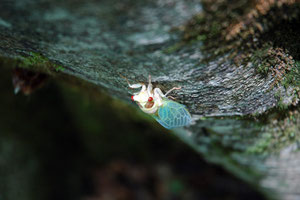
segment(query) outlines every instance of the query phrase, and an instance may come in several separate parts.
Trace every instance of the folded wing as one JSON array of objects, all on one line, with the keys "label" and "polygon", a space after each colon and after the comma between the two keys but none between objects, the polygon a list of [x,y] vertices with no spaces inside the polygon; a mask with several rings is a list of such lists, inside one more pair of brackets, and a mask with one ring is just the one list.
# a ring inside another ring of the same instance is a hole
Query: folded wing
[{"label": "folded wing", "polygon": [[154,116],[155,119],[163,126],[168,129],[185,126],[190,124],[191,122],[191,116],[187,109],[186,110],[185,106],[174,101],[168,100],[164,100],[163,104],[158,110],[158,116]]}]

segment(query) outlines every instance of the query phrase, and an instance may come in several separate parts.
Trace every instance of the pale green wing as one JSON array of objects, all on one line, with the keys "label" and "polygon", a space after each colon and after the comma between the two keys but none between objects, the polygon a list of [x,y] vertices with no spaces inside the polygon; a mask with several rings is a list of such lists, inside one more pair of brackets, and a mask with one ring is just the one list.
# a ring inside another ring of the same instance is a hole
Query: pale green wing
[{"label": "pale green wing", "polygon": [[186,109],[184,105],[178,103],[167,99],[168,100],[163,100],[163,104],[158,110],[158,116],[154,116],[155,119],[163,126],[168,129],[185,126],[190,124],[191,122],[191,116],[187,109]]}]

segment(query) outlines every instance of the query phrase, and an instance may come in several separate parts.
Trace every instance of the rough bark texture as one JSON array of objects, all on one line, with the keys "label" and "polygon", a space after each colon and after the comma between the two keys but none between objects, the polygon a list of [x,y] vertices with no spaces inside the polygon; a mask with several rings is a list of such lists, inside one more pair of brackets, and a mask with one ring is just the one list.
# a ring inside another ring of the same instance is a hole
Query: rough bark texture
[{"label": "rough bark texture", "polygon": [[[173,95],[180,103],[185,104],[193,115],[195,123],[188,128],[172,131],[209,160],[222,166],[272,197],[272,194],[264,188],[276,190],[286,199],[300,198],[297,187],[283,188],[280,183],[295,187],[294,173],[299,176],[299,170],[290,170],[285,166],[297,161],[297,142],[300,134],[299,93],[299,38],[285,43],[276,39],[281,36],[283,27],[287,27],[290,35],[299,35],[299,4],[295,1],[272,1],[265,3],[258,1],[236,1],[232,4],[221,0],[216,2],[192,0],[191,1],[177,0],[136,1],[132,0],[122,1],[51,1],[26,0],[22,1],[5,1],[0,4],[0,55],[12,64],[15,59],[18,66],[51,74],[66,74],[82,79],[98,86],[109,94],[125,101],[130,101],[130,91],[121,75],[126,77],[132,82],[146,82],[150,73],[155,85],[165,91],[175,86],[182,86],[182,90]],[[278,13],[283,14],[279,21],[276,17]],[[281,174],[284,169],[288,175]],[[273,32],[280,35],[276,38]]]}]

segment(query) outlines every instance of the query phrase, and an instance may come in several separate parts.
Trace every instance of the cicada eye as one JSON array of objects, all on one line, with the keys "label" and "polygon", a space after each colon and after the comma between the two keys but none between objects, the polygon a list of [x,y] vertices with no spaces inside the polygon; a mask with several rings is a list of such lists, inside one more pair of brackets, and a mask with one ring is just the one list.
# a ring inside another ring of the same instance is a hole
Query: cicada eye
[{"label": "cicada eye", "polygon": [[131,100],[134,101],[134,96],[131,96]]},{"label": "cicada eye", "polygon": [[148,98],[148,102],[150,102],[154,100],[152,99],[154,98],[150,97]]}]

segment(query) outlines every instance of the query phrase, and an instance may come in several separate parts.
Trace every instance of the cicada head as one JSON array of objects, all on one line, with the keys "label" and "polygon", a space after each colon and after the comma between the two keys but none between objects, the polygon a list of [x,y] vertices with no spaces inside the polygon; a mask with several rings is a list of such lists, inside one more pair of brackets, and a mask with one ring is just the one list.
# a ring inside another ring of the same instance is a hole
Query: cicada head
[{"label": "cicada head", "polygon": [[141,103],[146,103],[148,100],[149,96],[146,91],[143,91],[137,94],[132,96],[131,99],[134,101]]},{"label": "cicada head", "polygon": [[150,96],[147,91],[143,91],[138,94],[132,96],[131,99],[136,102],[143,112],[144,111],[146,113],[151,114],[155,113],[158,109],[159,106],[158,105],[155,98],[150,94]]}]

